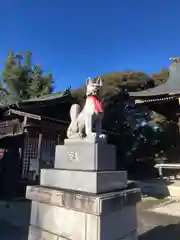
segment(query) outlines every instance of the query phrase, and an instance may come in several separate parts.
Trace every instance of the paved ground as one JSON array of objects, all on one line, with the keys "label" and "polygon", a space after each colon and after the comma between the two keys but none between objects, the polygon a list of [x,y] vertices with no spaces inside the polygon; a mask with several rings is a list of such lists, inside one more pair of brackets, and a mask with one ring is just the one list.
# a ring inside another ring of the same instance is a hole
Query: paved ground
[{"label": "paved ground", "polygon": [[[149,199],[149,198],[138,204],[138,224],[139,240],[160,240],[158,239],[167,240],[179,240],[180,238],[180,219],[179,217],[175,217],[164,215],[159,214],[151,212],[148,212],[147,209],[151,208],[156,205],[164,201],[165,200],[159,200]],[[26,240],[28,239],[27,234],[27,230],[26,226],[20,227],[20,224],[25,221],[20,220],[18,224],[19,226],[16,227],[10,224],[5,221],[0,221],[0,240]],[[26,210],[22,208],[17,219],[15,217],[15,221],[17,221],[21,218],[21,216]],[[29,214],[25,214],[26,217]],[[27,207],[27,212],[29,211]],[[0,216],[1,218],[1,213]]]},{"label": "paved ground", "polygon": [[180,217],[176,217],[165,215],[159,214],[152,212],[148,212],[147,209],[151,208],[156,205],[164,201],[165,200],[158,200],[148,199],[146,200],[145,200],[139,204],[138,205],[138,224],[139,240],[160,240],[158,239],[167,240],[179,240],[180,238]]}]

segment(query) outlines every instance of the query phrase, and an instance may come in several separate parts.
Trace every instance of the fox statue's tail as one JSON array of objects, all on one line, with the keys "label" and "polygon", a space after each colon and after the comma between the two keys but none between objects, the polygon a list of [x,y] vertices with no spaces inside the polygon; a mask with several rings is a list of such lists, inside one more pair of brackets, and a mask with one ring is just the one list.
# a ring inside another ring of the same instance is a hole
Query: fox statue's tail
[{"label": "fox statue's tail", "polygon": [[77,132],[78,124],[76,120],[78,116],[81,111],[81,108],[79,104],[73,104],[70,109],[70,114],[71,122],[68,128],[67,133],[67,137],[70,138],[72,138],[70,137],[74,134],[73,133]]},{"label": "fox statue's tail", "polygon": [[70,114],[71,122],[75,121],[75,120],[79,114],[81,110],[81,108],[79,104],[73,104],[70,109]]}]

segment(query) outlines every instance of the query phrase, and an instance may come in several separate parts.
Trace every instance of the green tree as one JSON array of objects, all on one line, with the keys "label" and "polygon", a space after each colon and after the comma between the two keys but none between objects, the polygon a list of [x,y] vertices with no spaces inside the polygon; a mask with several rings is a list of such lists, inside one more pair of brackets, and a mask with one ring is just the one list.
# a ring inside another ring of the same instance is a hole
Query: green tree
[{"label": "green tree", "polygon": [[4,64],[4,69],[2,75],[2,85],[4,90],[5,88],[6,92],[4,98],[0,100],[7,104],[11,104],[16,102],[33,98],[52,93],[54,85],[54,82],[52,74],[44,74],[44,73],[40,66],[36,65],[32,66],[32,56],[31,52],[27,51],[24,55],[20,53],[15,55],[12,50],[10,50],[7,59]]},{"label": "green tree", "polygon": [[164,83],[168,80],[169,74],[169,69],[167,68],[161,68],[160,72],[156,73],[154,73],[153,72],[152,77],[154,81],[156,86]]},{"label": "green tree", "polygon": [[[127,89],[127,91],[135,91],[146,88],[154,86],[154,80],[147,74],[141,71],[121,71],[119,72],[114,72],[106,74],[104,74],[100,76],[103,80],[103,87],[100,94],[102,99],[103,99],[104,104],[108,103],[108,102],[111,98],[112,97],[120,92],[124,89]],[[74,95],[76,95],[81,103],[83,104],[84,103],[85,95],[85,85],[81,88],[77,89],[73,91]]]}]

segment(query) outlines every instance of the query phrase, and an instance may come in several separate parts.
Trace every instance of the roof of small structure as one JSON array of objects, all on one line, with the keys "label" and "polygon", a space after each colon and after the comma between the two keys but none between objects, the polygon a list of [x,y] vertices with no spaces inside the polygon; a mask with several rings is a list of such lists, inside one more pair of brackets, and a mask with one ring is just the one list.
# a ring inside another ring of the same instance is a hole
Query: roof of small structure
[{"label": "roof of small structure", "polygon": [[58,102],[69,101],[73,99],[73,96],[72,96],[70,91],[68,90],[64,90],[66,91],[55,93],[49,94],[39,97],[32,98],[27,100],[23,100],[18,102],[14,104],[6,104],[0,106],[5,107],[10,107],[16,105],[20,106],[24,106],[28,105],[32,103],[33,104],[47,104],[53,102]]},{"label": "roof of small structure", "polygon": [[[45,96],[27,100],[20,101],[15,104],[4,105],[0,105],[0,142],[8,140],[12,138],[17,137],[23,134],[24,130],[27,126],[25,122],[24,123],[25,119],[30,119],[35,121],[46,121],[67,126],[70,120],[69,117],[69,109],[74,100],[73,96],[72,96],[70,91],[66,90],[62,92],[50,94]],[[21,118],[21,121],[18,119]],[[24,121],[22,122],[23,117]]]},{"label": "roof of small structure", "polygon": [[51,105],[55,105],[60,104],[66,102],[67,102],[71,103],[74,99],[70,91],[66,90],[63,92],[61,92],[49,94],[39,97],[33,98],[26,100],[22,100],[12,104],[5,103],[1,102],[0,105],[1,112],[4,108],[5,110],[8,108],[28,108],[34,106],[38,106],[43,107]]},{"label": "roof of small structure", "polygon": [[22,101],[22,103],[38,102],[36,103],[41,102],[42,102],[54,100],[60,100],[67,99],[67,97],[70,98],[71,96],[72,95],[68,92],[65,91],[63,92],[54,93],[46,95],[39,97],[34,98],[27,100]]},{"label": "roof of small structure", "polygon": [[70,91],[64,90],[66,91],[62,92],[50,94],[40,97],[27,100],[23,100],[14,104],[0,105],[0,115],[4,115],[8,111],[14,114],[20,115],[24,116],[24,114],[28,116],[28,117],[32,115],[36,117],[32,118],[37,118],[37,116],[41,116],[48,118],[49,117],[54,119],[58,119],[64,121],[68,119],[69,119],[68,113],[71,105],[75,100],[76,99],[72,96]]},{"label": "roof of small structure", "polygon": [[173,64],[169,67],[169,75],[168,79],[165,83],[153,88],[136,92],[130,92],[129,95],[134,98],[139,99],[140,99],[147,102],[154,101],[160,100],[159,101],[163,100],[167,100],[175,98],[179,96],[180,96],[180,62],[179,58],[172,58],[169,60],[173,60]]}]

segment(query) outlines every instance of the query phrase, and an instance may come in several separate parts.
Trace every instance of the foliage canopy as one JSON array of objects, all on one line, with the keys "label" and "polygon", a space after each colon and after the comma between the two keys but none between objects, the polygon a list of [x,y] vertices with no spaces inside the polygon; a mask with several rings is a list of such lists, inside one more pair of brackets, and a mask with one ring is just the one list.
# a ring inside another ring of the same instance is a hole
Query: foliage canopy
[{"label": "foliage canopy", "polygon": [[45,74],[39,65],[35,64],[34,66],[32,63],[32,55],[30,51],[28,51],[24,54],[14,54],[12,49],[10,50],[7,58],[4,63],[4,67],[2,75],[0,89],[1,87],[1,104],[12,104],[23,100],[27,100],[31,98],[39,97],[47,94],[52,93],[54,86],[54,82],[53,77],[51,73]]}]

